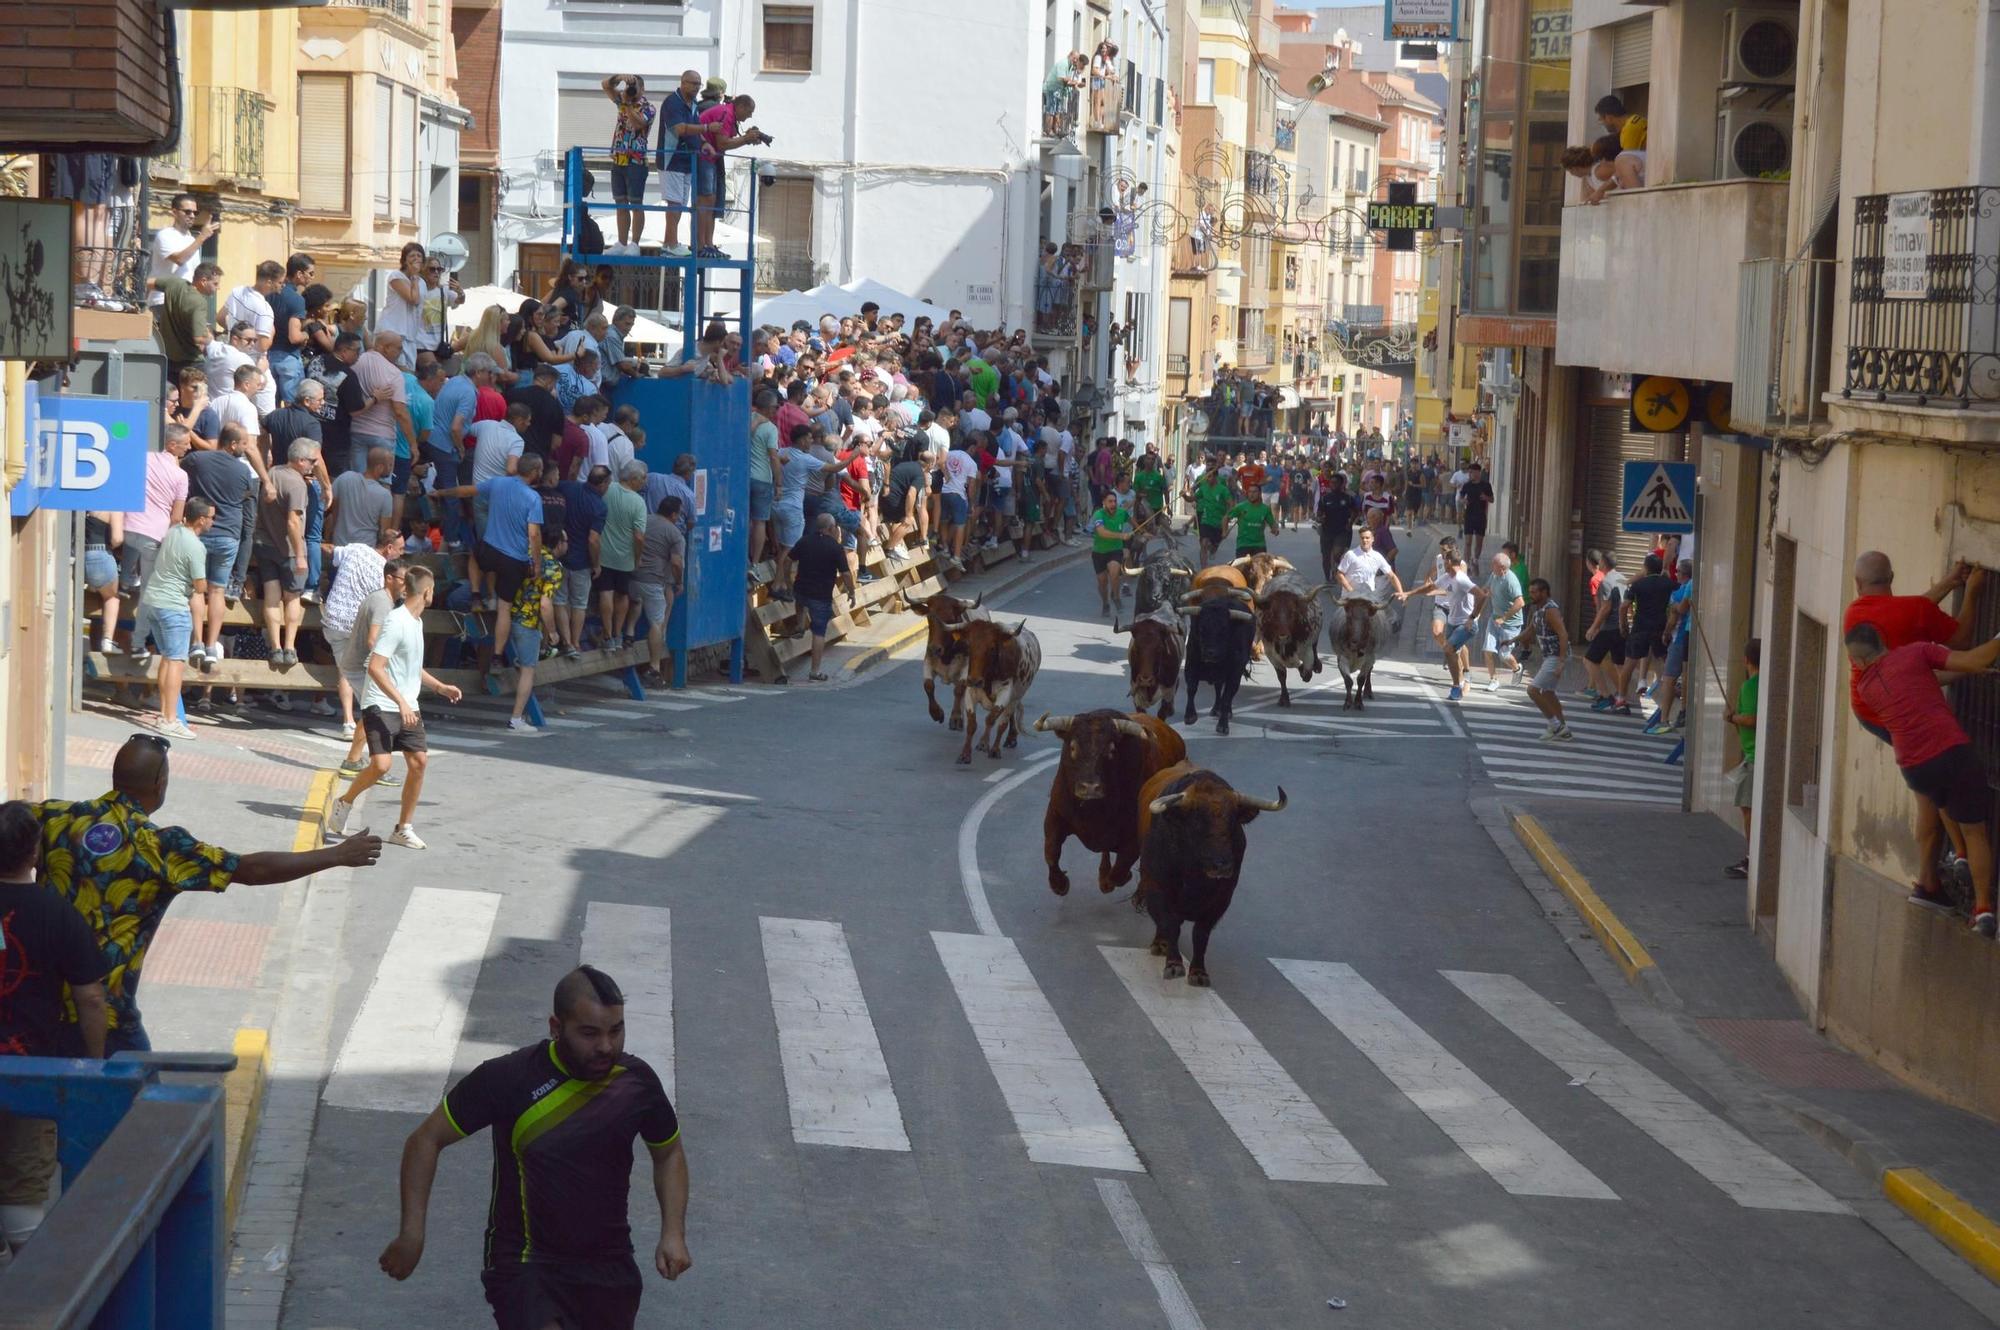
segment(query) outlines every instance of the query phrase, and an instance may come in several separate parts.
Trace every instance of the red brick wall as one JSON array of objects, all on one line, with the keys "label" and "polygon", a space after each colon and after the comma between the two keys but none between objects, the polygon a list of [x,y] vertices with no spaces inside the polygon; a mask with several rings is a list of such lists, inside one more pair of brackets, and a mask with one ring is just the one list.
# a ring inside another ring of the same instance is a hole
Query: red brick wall
[{"label": "red brick wall", "polygon": [[452,11],[453,38],[456,45],[458,74],[456,90],[461,103],[474,116],[471,128],[463,133],[460,145],[462,159],[476,165],[490,165],[496,160],[499,143],[499,101],[501,8],[497,5],[488,8],[454,7]]},{"label": "red brick wall", "polygon": [[150,0],[67,0],[63,3],[18,3],[9,5],[0,30],[0,140],[18,148],[60,149],[71,144],[138,145],[166,135],[171,108],[161,13]]}]

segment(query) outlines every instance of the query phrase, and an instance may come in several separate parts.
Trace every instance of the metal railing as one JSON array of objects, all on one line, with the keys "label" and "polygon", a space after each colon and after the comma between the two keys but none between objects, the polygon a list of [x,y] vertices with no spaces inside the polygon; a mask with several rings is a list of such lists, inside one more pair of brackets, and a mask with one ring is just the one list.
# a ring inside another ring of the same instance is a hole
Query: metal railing
[{"label": "metal railing", "polygon": [[826,265],[815,263],[808,252],[773,252],[774,246],[760,249],[755,262],[755,283],[757,291],[780,292],[792,290],[808,290],[826,281]]},{"label": "metal railing", "polygon": [[165,171],[182,184],[210,184],[226,180],[251,189],[261,189],[264,183],[266,122],[276,103],[253,90],[233,87],[195,87],[188,89],[180,141],[171,155],[156,160],[154,169]]},{"label": "metal railing", "polygon": [[1268,329],[1260,327],[1246,329],[1240,329],[1237,341],[1237,359],[1239,366],[1248,367],[1261,367],[1274,364],[1274,343]]},{"label": "metal railing", "polygon": [[1969,408],[2000,408],[2000,186],[1969,186],[1903,194],[1857,196],[1850,272],[1848,342],[1843,397]]},{"label": "metal railing", "polygon": [[1244,187],[1247,194],[1267,198],[1278,188],[1280,173],[1275,159],[1269,154],[1256,150],[1246,150],[1244,164]]},{"label": "metal railing", "polygon": [[1171,376],[1185,376],[1189,373],[1190,359],[1187,354],[1179,353],[1168,353],[1165,357],[1165,372]]},{"label": "metal railing", "polygon": [[348,8],[372,10],[388,13],[399,19],[408,22],[411,10],[410,0],[328,0],[329,5],[336,8]]}]

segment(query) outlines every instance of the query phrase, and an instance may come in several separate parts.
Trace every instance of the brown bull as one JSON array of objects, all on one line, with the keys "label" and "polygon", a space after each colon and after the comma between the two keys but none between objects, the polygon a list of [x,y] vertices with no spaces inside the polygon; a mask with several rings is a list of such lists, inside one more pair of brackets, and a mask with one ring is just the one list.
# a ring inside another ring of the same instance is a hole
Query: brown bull
[{"label": "brown bull", "polygon": [[1005,731],[1005,747],[1017,746],[1022,702],[1041,664],[1039,641],[1023,622],[1011,630],[989,620],[971,620],[948,630],[944,654],[947,666],[963,658],[963,709],[965,736],[958,763],[970,764],[979,709],[986,708],[985,732],[978,746],[997,760]]},{"label": "brown bull", "polygon": [[1283,573],[1267,582],[1257,597],[1257,634],[1265,649],[1265,656],[1275,669],[1280,686],[1279,706],[1290,707],[1287,670],[1296,669],[1304,683],[1322,668],[1317,645],[1322,626],[1322,614],[1318,596],[1320,588],[1304,581],[1295,573]]},{"label": "brown bull", "polygon": [[1345,691],[1343,709],[1362,710],[1364,699],[1372,698],[1372,670],[1378,650],[1378,620],[1381,612],[1374,602],[1364,597],[1352,597],[1343,602],[1329,624],[1329,643],[1342,674]]},{"label": "brown bull", "polygon": [[980,605],[980,597],[968,602],[940,592],[926,600],[910,601],[911,608],[926,617],[927,645],[924,661],[923,684],[930,717],[934,722],[944,722],[947,716],[935,698],[936,682],[941,679],[954,689],[948,728],[958,731],[963,723],[961,712],[964,698],[964,656],[954,655],[948,662],[945,655],[949,631],[973,618]]},{"label": "brown bull", "polygon": [[[1163,978],[1174,979],[1185,973],[1190,986],[1209,986],[1210,980],[1204,963],[1209,937],[1233,900],[1247,844],[1243,827],[1263,811],[1281,811],[1288,802],[1282,786],[1275,801],[1239,794],[1220,775],[1182,763],[1159,771],[1142,787],[1139,802],[1141,848],[1139,895],[1156,925],[1152,954],[1166,957]],[[1191,962],[1184,964],[1178,940],[1183,922],[1193,923]]]},{"label": "brown bull", "polygon": [[[1113,633],[1129,633],[1128,660],[1129,693],[1135,712],[1155,712],[1163,720],[1170,715],[1176,698],[1184,640],[1178,619],[1150,616],[1137,619],[1128,625],[1114,625]],[[1166,608],[1161,614],[1173,616],[1172,608]]]},{"label": "brown bull", "polygon": [[1181,736],[1162,720],[1142,713],[1127,715],[1108,708],[1075,715],[1043,716],[1033,728],[1061,736],[1062,754],[1050,791],[1044,823],[1044,851],[1051,891],[1066,896],[1071,882],[1060,866],[1061,849],[1071,835],[1100,856],[1098,879],[1100,891],[1108,892],[1127,881],[1139,853],[1140,789],[1157,770],[1184,761],[1186,749]]},{"label": "brown bull", "polygon": [[1266,585],[1281,574],[1295,571],[1294,566],[1285,558],[1264,551],[1236,558],[1231,565],[1242,573],[1246,584],[1253,593],[1261,594]]}]

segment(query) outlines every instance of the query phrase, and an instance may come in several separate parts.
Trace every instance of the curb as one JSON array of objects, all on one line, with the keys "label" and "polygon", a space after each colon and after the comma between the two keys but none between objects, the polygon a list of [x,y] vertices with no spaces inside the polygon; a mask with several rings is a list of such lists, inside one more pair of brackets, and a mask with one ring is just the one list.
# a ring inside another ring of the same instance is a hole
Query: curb
[{"label": "curb", "polygon": [[1996,1284],[2000,1284],[2000,1227],[1919,1168],[1905,1167],[1886,1169],[1882,1175],[1882,1189],[1887,1198],[1939,1240]]},{"label": "curb", "polygon": [[1649,988],[1666,982],[1657,976],[1657,965],[1645,948],[1597,894],[1532,815],[1512,813],[1510,820],[1515,834],[1586,923],[1631,984]]},{"label": "curb", "polygon": [[[998,597],[1050,572],[1081,560],[1086,551],[1082,549],[1068,549],[1059,554],[1048,551],[1041,552],[1048,557],[1022,567],[1008,578],[992,586],[980,588],[977,594],[989,597]],[[865,648],[841,668],[842,674],[849,678],[858,676],[924,635],[927,631],[927,623],[920,621],[881,642]]]},{"label": "curb", "polygon": [[268,1031],[246,1028],[237,1030],[233,1044],[237,1067],[223,1078],[225,1109],[225,1230],[232,1233],[248,1181],[249,1169],[269,1078],[270,1058]]}]

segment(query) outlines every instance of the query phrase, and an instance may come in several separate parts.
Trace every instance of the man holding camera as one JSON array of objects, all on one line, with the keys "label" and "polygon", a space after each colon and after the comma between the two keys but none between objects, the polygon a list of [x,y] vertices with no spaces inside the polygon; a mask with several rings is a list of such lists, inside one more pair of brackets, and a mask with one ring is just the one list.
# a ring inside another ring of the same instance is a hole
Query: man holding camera
[{"label": "man holding camera", "polygon": [[615,254],[637,254],[644,227],[643,205],[648,167],[648,139],[656,109],[644,95],[643,79],[637,74],[614,74],[603,80],[602,88],[617,108],[617,119],[611,145],[611,178],[619,241],[608,252]]},{"label": "man holding camera", "polygon": [[702,133],[697,185],[698,207],[696,222],[697,255],[702,258],[717,259],[727,257],[713,243],[713,233],[718,213],[727,201],[723,188],[724,155],[730,149],[747,144],[771,145],[772,137],[743,123],[755,112],[755,101],[745,94],[721,102],[700,115]]}]

